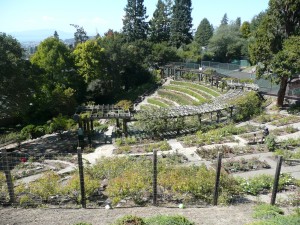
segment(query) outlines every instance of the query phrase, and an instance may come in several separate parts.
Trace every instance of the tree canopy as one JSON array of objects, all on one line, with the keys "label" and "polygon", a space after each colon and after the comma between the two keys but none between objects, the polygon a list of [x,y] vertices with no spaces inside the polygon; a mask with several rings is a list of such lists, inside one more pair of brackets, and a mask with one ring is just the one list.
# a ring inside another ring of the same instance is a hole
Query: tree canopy
[{"label": "tree canopy", "polygon": [[200,23],[196,31],[194,39],[197,44],[202,47],[203,46],[207,46],[209,42],[209,39],[213,36],[213,32],[214,30],[212,24],[211,25],[207,18],[204,18]]},{"label": "tree canopy", "polygon": [[161,0],[158,0],[156,7],[156,9],[153,14],[153,16],[149,23],[150,40],[155,43],[166,42],[168,42],[170,38],[170,12],[168,4]]},{"label": "tree canopy", "polygon": [[125,15],[123,21],[123,34],[124,34],[127,41],[129,42],[141,39],[146,39],[147,37],[148,29],[148,25],[146,21],[147,17],[146,12],[146,8],[144,5],[144,0],[128,0],[127,3],[126,7],[124,8],[125,12]]},{"label": "tree canopy", "polygon": [[[271,73],[276,82],[280,84],[280,88],[278,92],[277,105],[282,107],[288,82],[293,75],[292,65],[286,65],[292,62],[289,60],[284,60],[283,56],[287,54],[287,50],[284,50],[284,46],[289,44],[284,44],[286,39],[288,39],[293,36],[300,34],[300,0],[269,0],[269,7],[266,13],[258,27],[255,33],[255,42],[250,45],[250,54],[252,62],[258,64],[257,69],[257,76],[260,77],[265,74],[270,75]],[[290,68],[290,72],[286,71]],[[283,63],[280,63],[281,59]]]},{"label": "tree canopy", "polygon": [[170,30],[171,32],[170,41],[171,45],[177,47],[178,49],[181,45],[185,44],[189,44],[193,40],[192,31],[192,19],[191,15],[192,9],[192,4],[191,0],[175,0],[174,4],[173,9],[171,24]]},{"label": "tree canopy", "polygon": [[30,100],[31,96],[31,91],[28,72],[29,66],[26,62],[23,57],[23,50],[19,42],[11,36],[4,33],[0,33],[0,94],[0,119],[7,117],[11,117],[20,116],[21,113],[29,107]]}]

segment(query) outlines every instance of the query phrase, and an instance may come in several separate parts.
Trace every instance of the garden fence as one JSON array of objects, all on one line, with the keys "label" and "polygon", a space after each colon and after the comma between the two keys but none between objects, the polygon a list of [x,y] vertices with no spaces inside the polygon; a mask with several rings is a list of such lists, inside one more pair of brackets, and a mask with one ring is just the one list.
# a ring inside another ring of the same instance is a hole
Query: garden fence
[{"label": "garden fence", "polygon": [[[80,206],[84,208],[89,208],[102,207],[112,202],[104,197],[100,184],[100,180],[98,183],[99,187],[91,190],[90,184],[84,184],[88,180],[84,178],[85,174],[84,168],[88,165],[82,159],[82,152],[79,146],[74,153],[46,153],[26,154],[16,151],[12,152],[8,152],[4,149],[1,150],[0,159],[0,204],[5,205],[11,204],[23,207],[37,207],[43,205],[60,208],[71,207],[76,207]],[[157,155],[157,150],[154,150],[152,156],[152,195],[152,199],[151,203],[156,206],[160,206],[160,194],[158,190],[159,182],[157,178],[159,172],[158,162],[160,159]],[[217,205],[218,201],[220,186],[220,173],[222,165],[222,155],[220,152],[216,161],[215,176],[215,182],[214,187],[211,193],[212,204]],[[282,157],[279,157],[274,182],[271,204],[275,204]]]}]

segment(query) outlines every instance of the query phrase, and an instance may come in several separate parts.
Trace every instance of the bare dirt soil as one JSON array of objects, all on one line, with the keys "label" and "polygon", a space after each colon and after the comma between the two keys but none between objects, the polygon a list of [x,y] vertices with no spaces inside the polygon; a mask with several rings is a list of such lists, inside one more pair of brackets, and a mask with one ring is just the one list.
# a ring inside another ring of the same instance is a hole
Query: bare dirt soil
[{"label": "bare dirt soil", "polygon": [[150,217],[161,214],[166,215],[182,215],[199,225],[240,225],[249,223],[255,221],[252,217],[253,208],[254,204],[242,204],[235,206],[213,206],[202,208],[188,208],[182,209],[176,208],[154,207],[117,208],[108,210],[104,209],[54,209],[40,208],[34,209],[10,208],[0,208],[0,225],[40,225],[44,224],[51,225],[72,225],[81,222],[90,223],[94,225],[108,225],[125,215],[135,215],[143,217]]}]

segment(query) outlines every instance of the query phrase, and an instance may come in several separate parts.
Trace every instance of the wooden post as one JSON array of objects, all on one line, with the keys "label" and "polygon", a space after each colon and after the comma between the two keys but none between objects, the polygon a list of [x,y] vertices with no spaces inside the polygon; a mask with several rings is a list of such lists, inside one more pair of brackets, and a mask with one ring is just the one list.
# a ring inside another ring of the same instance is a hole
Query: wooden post
[{"label": "wooden post", "polygon": [[201,129],[201,123],[202,115],[200,114],[198,114],[199,125]]},{"label": "wooden post", "polygon": [[127,121],[124,117],[123,122],[123,131],[126,137],[127,137],[128,133],[127,126]]},{"label": "wooden post", "polygon": [[86,208],[86,202],[85,193],[84,176],[83,167],[82,156],[81,147],[78,147],[77,150],[78,159],[79,175],[80,182],[81,196],[81,203],[83,208]]},{"label": "wooden post", "polygon": [[230,110],[230,120],[232,120],[233,116],[233,107],[231,105]]},{"label": "wooden post", "polygon": [[87,130],[87,118],[86,116],[83,120],[83,124],[84,132],[88,131]]},{"label": "wooden post", "polygon": [[88,142],[90,148],[91,146],[91,135],[90,126],[89,119],[86,118],[86,122],[87,132]]},{"label": "wooden post", "polygon": [[80,117],[78,120],[78,127],[81,128],[82,128],[82,119]]},{"label": "wooden post", "polygon": [[153,205],[156,206],[157,204],[157,150],[153,150]]},{"label": "wooden post", "polygon": [[221,169],[222,153],[220,152],[218,152],[217,164],[216,173],[215,185],[214,194],[213,204],[216,205],[217,205],[218,201],[218,191],[219,187],[220,173]]},{"label": "wooden post", "polygon": [[15,202],[14,187],[10,171],[10,169],[7,154],[7,153],[6,149],[2,149],[2,159],[3,163],[2,163],[4,171],[6,177],[6,181],[9,195],[10,200],[9,201],[10,204],[16,203]]},{"label": "wooden post", "polygon": [[92,133],[94,131],[93,120],[93,118],[90,118],[90,126]]},{"label": "wooden post", "polygon": [[271,205],[274,205],[276,201],[276,197],[278,188],[279,178],[281,169],[282,161],[282,156],[279,156],[278,158],[276,170],[275,175],[273,187],[271,199]]},{"label": "wooden post", "polygon": [[218,109],[217,114],[217,123],[219,123],[220,117],[220,111]]}]

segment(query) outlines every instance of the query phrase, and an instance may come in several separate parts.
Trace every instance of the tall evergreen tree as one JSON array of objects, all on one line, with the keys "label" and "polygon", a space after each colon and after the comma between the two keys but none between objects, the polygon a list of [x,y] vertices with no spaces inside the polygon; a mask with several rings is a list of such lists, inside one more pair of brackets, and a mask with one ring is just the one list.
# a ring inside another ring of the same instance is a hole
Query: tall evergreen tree
[{"label": "tall evergreen tree", "polygon": [[55,29],[54,36],[53,34],[54,38],[55,38],[59,40],[59,36],[56,30]]},{"label": "tall evergreen tree", "polygon": [[192,10],[191,6],[192,6],[191,0],[175,0],[173,8],[172,7],[173,11],[172,17],[170,31],[171,29],[170,43],[178,48],[183,44],[189,44],[192,40],[193,39],[192,34],[192,19],[191,14]]},{"label": "tall evergreen tree", "polygon": [[200,23],[195,34],[195,38],[194,39],[197,44],[201,47],[203,46],[207,46],[208,44],[209,39],[213,36],[213,27],[209,22],[207,18],[204,18]]},{"label": "tall evergreen tree", "polygon": [[161,0],[158,0],[158,2],[156,6],[156,10],[154,11],[152,19],[150,21],[150,40],[156,43],[159,43],[165,41],[169,41],[170,35],[170,11],[168,11],[168,8],[167,3]]},{"label": "tall evergreen tree", "polygon": [[244,21],[240,28],[240,30],[242,37],[246,39],[250,37],[251,33],[250,27],[250,23],[248,21]]},{"label": "tall evergreen tree", "polygon": [[147,38],[148,29],[148,25],[146,21],[147,17],[146,12],[146,8],[144,5],[144,0],[128,0],[127,3],[126,7],[124,8],[125,12],[125,16],[123,20],[123,32],[128,42],[131,42],[136,40],[145,39]]},{"label": "tall evergreen tree", "polygon": [[236,28],[240,28],[241,24],[241,17],[237,17],[234,24],[238,27]]},{"label": "tall evergreen tree", "polygon": [[76,30],[75,34],[74,32],[75,46],[79,43],[83,43],[89,39],[89,37],[88,37],[86,32],[83,27],[79,27],[79,25],[74,24],[70,24],[70,26],[73,26]]},{"label": "tall evergreen tree", "polygon": [[221,21],[221,26],[224,25],[228,25],[228,20],[227,13],[225,13]]}]

